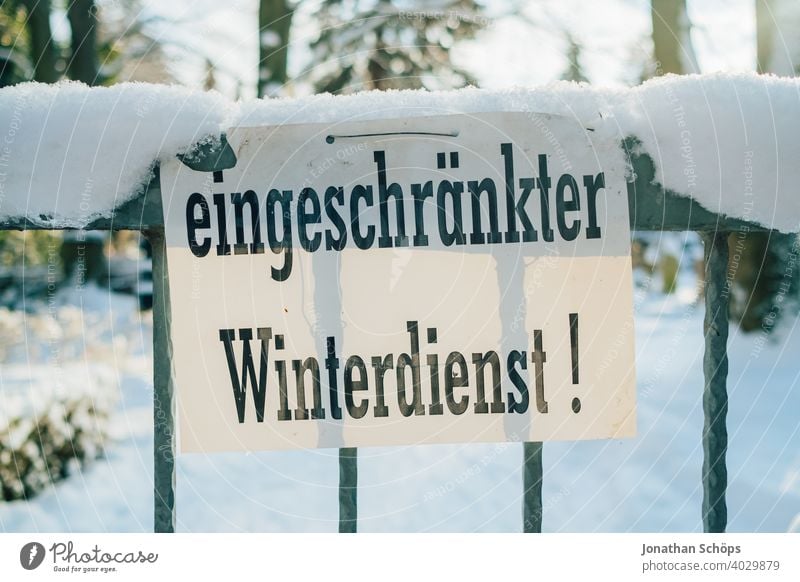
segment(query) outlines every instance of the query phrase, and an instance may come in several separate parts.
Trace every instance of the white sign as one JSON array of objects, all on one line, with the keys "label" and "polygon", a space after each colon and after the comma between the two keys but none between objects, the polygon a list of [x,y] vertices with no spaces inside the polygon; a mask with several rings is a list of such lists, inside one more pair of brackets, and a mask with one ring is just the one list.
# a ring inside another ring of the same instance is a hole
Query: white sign
[{"label": "white sign", "polygon": [[635,434],[635,386],[630,238],[624,155],[615,139],[601,138],[571,119],[520,113],[489,113],[361,122],[233,128],[227,137],[238,159],[235,168],[215,173],[196,172],[175,161],[162,165],[175,375],[178,394],[180,450],[185,451],[224,451],[462,442],[619,438]]}]

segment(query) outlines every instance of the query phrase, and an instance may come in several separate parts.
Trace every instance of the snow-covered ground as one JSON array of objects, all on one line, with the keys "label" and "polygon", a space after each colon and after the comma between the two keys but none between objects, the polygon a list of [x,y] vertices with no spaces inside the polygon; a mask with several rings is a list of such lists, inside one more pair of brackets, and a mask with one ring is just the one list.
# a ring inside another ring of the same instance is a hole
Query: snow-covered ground
[{"label": "snow-covered ground", "polygon": [[[635,295],[638,381],[638,437],[631,440],[545,443],[544,527],[546,531],[695,531],[701,530],[702,331],[702,305],[698,305],[690,266],[685,264],[679,292],[668,297],[641,288]],[[115,370],[110,385],[120,393],[106,456],[27,502],[0,503],[0,531],[153,531],[152,444],[151,323],[136,311],[134,300],[89,288],[70,298],[72,305],[84,305],[81,348],[73,364],[100,371]],[[729,483],[729,531],[800,531],[800,365],[800,328],[794,320],[785,322],[773,337],[732,331],[730,344]],[[363,531],[521,531],[521,444],[466,444],[359,449],[359,529]],[[186,455],[178,458],[177,495],[179,531],[335,531],[337,527],[337,450],[240,454]],[[2,378],[37,367],[36,358],[18,355],[0,368]]]}]

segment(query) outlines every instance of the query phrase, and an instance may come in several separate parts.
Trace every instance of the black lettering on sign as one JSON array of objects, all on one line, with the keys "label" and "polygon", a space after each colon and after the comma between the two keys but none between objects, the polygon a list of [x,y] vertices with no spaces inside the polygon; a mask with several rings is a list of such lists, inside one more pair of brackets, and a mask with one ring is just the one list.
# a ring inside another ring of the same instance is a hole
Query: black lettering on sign
[{"label": "black lettering on sign", "polygon": [[243,342],[242,355],[242,367],[240,372],[237,366],[233,348],[235,329],[225,329],[219,330],[219,339],[223,342],[225,354],[228,365],[238,419],[239,423],[245,423],[245,406],[248,381],[251,387],[258,422],[263,422],[265,401],[267,386],[267,372],[269,352],[269,343],[272,338],[272,328],[257,328],[257,337],[261,341],[259,373],[256,375],[250,343],[252,339],[252,329],[239,329],[239,340]]},{"label": "black lettering on sign", "polygon": [[366,230],[366,234],[362,234],[360,223],[360,214],[359,201],[363,199],[366,206],[372,206],[374,201],[372,186],[368,186],[356,185],[353,189],[350,201],[351,227],[353,239],[357,247],[361,249],[369,249],[373,244],[375,236],[375,226],[369,225]]},{"label": "black lettering on sign", "polygon": [[346,226],[341,214],[334,206],[334,201],[340,206],[344,206],[344,191],[342,187],[328,187],[325,193],[325,204],[326,214],[337,230],[335,238],[331,230],[326,230],[325,236],[326,244],[326,250],[333,250],[340,251],[345,247],[347,240],[347,231]]},{"label": "black lettering on sign", "polygon": [[[437,195],[438,222],[440,239],[445,246],[462,245],[466,243],[466,237],[463,231],[462,200],[461,198],[464,188],[463,182],[452,182],[445,180],[439,184]],[[452,220],[453,224],[452,230],[448,228],[448,223]],[[447,203],[449,198],[450,204]]]},{"label": "black lettering on sign", "polygon": [[525,351],[512,350],[509,354],[507,360],[507,365],[508,375],[511,382],[518,391],[521,399],[518,403],[515,394],[508,392],[509,401],[508,412],[522,414],[527,411],[529,404],[529,394],[527,385],[516,368],[517,364],[523,370],[527,369],[527,357]]},{"label": "black lettering on sign", "polygon": [[306,372],[311,372],[312,384],[312,390],[314,406],[311,412],[311,419],[325,419],[325,412],[322,406],[321,394],[319,365],[317,359],[313,357],[309,357],[304,360],[292,360],[292,367],[295,373],[296,379],[297,406],[295,410],[295,420],[304,420],[308,419],[308,411],[306,408],[306,403],[305,382]]},{"label": "black lettering on sign", "polygon": [[[358,404],[355,403],[354,396],[354,392],[364,391],[368,390],[367,370],[362,358],[356,355],[349,357],[346,362],[344,372],[344,379],[345,401],[348,414],[355,419],[359,419],[365,416],[369,407],[369,401],[366,397]],[[354,371],[358,373],[358,379],[353,378]]]},{"label": "black lettering on sign", "polygon": [[539,177],[535,180],[540,193],[540,203],[541,221],[542,237],[545,242],[554,242],[554,232],[550,225],[550,206],[549,189],[551,186],[551,180],[548,175],[547,156],[543,154],[538,155],[539,173]]},{"label": "black lettering on sign", "polygon": [[[567,241],[571,241],[576,239],[579,233],[581,225],[581,218],[574,218],[570,226],[567,225],[567,212],[575,212],[580,210],[580,200],[577,182],[573,176],[569,174],[563,174],[558,182],[556,192],[556,209],[558,227],[562,238]],[[568,188],[571,193],[570,198],[566,198],[566,191]]]},{"label": "black lettering on sign", "polygon": [[[577,313],[569,313],[570,333],[571,356],[572,368],[572,384],[579,384],[579,353],[578,332],[579,318]],[[575,414],[579,413],[581,409],[581,402],[579,398],[575,397],[572,402],[572,409]]]},{"label": "black lettering on sign", "polygon": [[378,240],[379,248],[392,247],[392,238],[389,232],[389,198],[393,197],[395,201],[395,210],[397,229],[397,234],[394,239],[394,247],[407,247],[409,243],[405,228],[405,221],[403,199],[403,191],[399,183],[392,183],[387,186],[387,178],[385,152],[377,150],[374,154],[374,160],[377,165],[381,234]]},{"label": "black lettering on sign", "polygon": [[[425,410],[421,395],[421,385],[419,357],[419,340],[418,321],[409,321],[406,326],[410,336],[411,354],[401,353],[397,359],[396,370],[398,403],[401,414],[407,417],[412,415],[425,415]],[[411,367],[412,385],[412,400],[409,404],[407,399],[405,370]]]},{"label": "black lettering on sign", "polygon": [[393,354],[388,354],[383,359],[379,356],[372,357],[372,365],[374,369],[376,392],[376,404],[374,408],[374,417],[387,417],[389,413],[385,401],[384,377],[386,372],[394,367],[393,362]]},{"label": "black lettering on sign", "polygon": [[[438,343],[438,332],[436,327],[426,328],[427,346],[426,362],[430,373],[429,393],[424,393],[422,381],[419,321],[406,321],[406,330],[409,335],[409,351],[395,357],[392,353],[369,357],[375,389],[372,394],[367,365],[359,355],[346,357],[342,379],[338,376],[340,364],[333,335],[326,338],[325,375],[321,369],[321,363],[315,355],[288,360],[280,357],[286,350],[287,340],[283,334],[273,334],[273,327],[221,329],[219,335],[228,367],[238,423],[246,422],[247,393],[251,391],[257,422],[263,422],[267,391],[270,383],[269,366],[273,367],[278,394],[277,420],[282,421],[322,420],[326,418],[322,375],[326,376],[331,418],[341,420],[343,415],[339,391],[340,384],[344,393],[344,407],[351,418],[360,419],[371,413],[373,418],[387,418],[394,404],[386,395],[396,394],[397,409],[403,417],[450,414],[463,416],[468,410],[473,395],[473,414],[525,414],[531,401],[530,389],[521,371],[527,370],[528,352],[524,350],[511,350],[505,360],[494,350],[471,353],[475,382],[471,387],[467,360],[461,352],[453,351],[445,359],[444,366],[440,366],[440,354],[433,353]],[[545,392],[544,365],[547,361],[541,329],[533,331],[530,357],[537,412],[545,414],[550,411]],[[577,313],[569,313],[571,383],[579,385],[579,318]],[[573,413],[581,412],[581,398],[572,399]],[[253,339],[260,341],[259,361],[254,356]],[[504,373],[514,390],[503,392]],[[294,381],[294,408],[290,408],[290,385]],[[237,360],[236,339],[241,343],[241,356]],[[270,346],[276,354],[270,363]],[[391,377],[396,379],[395,387],[391,386]],[[369,408],[374,396],[374,407]]]},{"label": "black lettering on sign", "polygon": [[414,201],[415,231],[413,242],[414,246],[428,246],[429,239],[425,232],[424,223],[424,211],[425,199],[433,197],[433,184],[431,180],[423,184],[412,184],[411,190]]},{"label": "black lettering on sign", "polygon": [[[268,242],[273,253],[278,254],[284,253],[284,265],[279,269],[271,268],[272,279],[279,282],[287,280],[292,271],[292,236],[291,203],[293,196],[292,191],[280,191],[276,189],[271,189],[267,196],[266,212],[267,220]],[[281,232],[278,236],[279,223]],[[276,207],[279,208],[276,214]]]},{"label": "black lettering on sign", "polygon": [[[272,188],[265,193],[252,189],[229,194],[215,193],[211,197],[216,212],[210,212],[208,199],[197,191],[188,196],[185,210],[186,238],[190,250],[198,258],[206,257],[215,241],[216,256],[233,256],[264,253],[266,241],[274,254],[282,256],[282,264],[271,267],[271,278],[278,282],[286,281],[291,274],[295,247],[310,253],[321,251],[341,251],[351,245],[362,251],[377,248],[438,246],[481,245],[540,242],[551,243],[558,237],[565,242],[576,241],[582,235],[587,240],[602,238],[603,230],[599,221],[598,196],[606,186],[605,173],[583,174],[581,187],[573,174],[563,173],[556,181],[549,175],[547,154],[537,154],[538,176],[516,178],[512,143],[501,143],[498,158],[502,158],[504,176],[502,187],[492,176],[459,181],[450,172],[466,171],[470,163],[459,164],[459,152],[442,152],[437,156],[441,179],[405,185],[390,181],[387,151],[372,151],[376,172],[367,174],[364,180],[373,183],[355,183],[346,187],[333,185],[319,190],[306,186],[297,190]],[[471,230],[467,238],[464,226],[464,193],[468,195]],[[406,229],[406,206],[412,207],[414,232],[412,239]],[[228,239],[228,221],[232,211],[236,243],[232,246]],[[505,190],[505,216],[501,217],[498,194],[500,186]],[[426,232],[425,206],[437,215],[427,217],[435,232]],[[538,189],[538,212],[533,192]],[[377,213],[369,211],[377,204]]]},{"label": "black lettering on sign", "polygon": [[227,216],[225,208],[225,197],[224,193],[217,193],[213,195],[213,199],[217,212],[218,239],[219,241],[216,248],[217,255],[222,256],[231,254],[231,248],[227,238]]},{"label": "black lettering on sign", "polygon": [[334,419],[339,420],[342,418],[342,411],[339,404],[338,393],[338,388],[337,371],[340,366],[340,362],[336,355],[335,337],[330,336],[326,338],[327,356],[325,360],[325,366],[328,371],[329,391],[331,414]]},{"label": "black lettering on sign", "polygon": [[548,413],[548,404],[545,399],[544,388],[544,373],[543,366],[546,361],[546,354],[543,350],[542,330],[534,330],[534,350],[532,353],[531,358],[534,365],[535,377],[535,387],[537,410],[541,413]]},{"label": "black lettering on sign", "polygon": [[[430,370],[431,398],[431,403],[429,407],[429,415],[443,415],[444,411],[441,399],[439,379],[439,360],[437,354],[428,354],[426,360]],[[438,341],[436,328],[428,328],[427,333],[428,344],[435,345]]]},{"label": "black lettering on sign", "polygon": [[[452,414],[459,415],[463,414],[467,409],[469,398],[466,393],[459,401],[455,401],[454,389],[468,386],[468,373],[466,360],[460,352],[451,352],[446,359],[444,373],[444,379],[446,400],[448,408]],[[453,371],[455,366],[458,366],[458,372]]]},{"label": "black lettering on sign", "polygon": [[477,414],[485,414],[489,412],[489,407],[486,401],[485,376],[485,368],[487,364],[491,366],[492,377],[493,401],[491,407],[491,413],[501,413],[505,412],[505,406],[502,400],[501,385],[500,381],[501,375],[501,368],[499,356],[495,351],[489,351],[484,354],[480,353],[473,353],[472,358],[475,370],[477,384],[476,391],[476,402],[474,405],[474,412]]},{"label": "black lettering on sign", "polygon": [[481,194],[486,194],[489,216],[489,222],[490,230],[488,238],[488,244],[494,244],[502,242],[502,237],[499,231],[498,219],[497,196],[496,187],[494,182],[490,177],[479,181],[468,181],[468,190],[470,194],[471,202],[472,225],[473,231],[470,236],[470,244],[486,244],[487,238],[482,229],[482,207],[480,201]]},{"label": "black lettering on sign", "polygon": [[[202,229],[209,229],[211,225],[211,221],[210,212],[207,199],[199,193],[194,193],[188,197],[186,209],[187,237],[190,250],[197,257],[201,258],[207,255],[211,246],[211,237],[205,237],[202,242],[198,242],[197,237],[197,230]],[[200,208],[200,217],[197,216],[197,209]]]},{"label": "black lettering on sign", "polygon": [[[297,202],[298,218],[298,234],[302,248],[310,252],[314,252],[319,248],[322,238],[322,234],[318,232],[309,237],[309,225],[315,225],[321,223],[321,207],[318,195],[314,189],[310,188],[304,188],[301,192]],[[311,210],[307,209],[310,202]]]},{"label": "black lettering on sign", "polygon": [[586,231],[586,239],[596,239],[601,237],[601,229],[597,223],[597,195],[600,189],[605,189],[605,174],[602,172],[595,176],[587,175],[583,176],[584,185],[587,191],[587,202],[588,224]]},{"label": "black lettering on sign", "polygon": [[236,242],[234,246],[234,255],[248,254],[248,246],[245,242],[244,225],[244,207],[246,203],[250,210],[251,236],[252,242],[249,247],[249,252],[253,254],[259,254],[264,253],[265,248],[261,238],[261,229],[259,219],[260,215],[258,198],[256,194],[253,190],[247,190],[244,194],[238,193],[232,193],[232,203],[234,207]]}]

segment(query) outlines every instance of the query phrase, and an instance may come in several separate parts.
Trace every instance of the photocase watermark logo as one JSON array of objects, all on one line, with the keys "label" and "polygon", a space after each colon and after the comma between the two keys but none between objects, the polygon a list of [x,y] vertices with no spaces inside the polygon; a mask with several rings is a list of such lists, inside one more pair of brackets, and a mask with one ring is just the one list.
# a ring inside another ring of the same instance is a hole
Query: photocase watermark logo
[{"label": "photocase watermark logo", "polygon": [[41,565],[46,555],[46,551],[43,545],[37,542],[29,542],[23,546],[20,552],[20,562],[23,568],[27,570],[33,570]]},{"label": "photocase watermark logo", "polygon": [[105,574],[118,572],[124,568],[156,563],[159,557],[158,553],[135,550],[104,549],[97,544],[91,547],[77,546],[71,541],[53,543],[47,550],[40,542],[31,542],[24,545],[20,551],[20,564],[26,570],[35,570],[47,560],[46,569],[50,568],[57,573],[96,573]]}]

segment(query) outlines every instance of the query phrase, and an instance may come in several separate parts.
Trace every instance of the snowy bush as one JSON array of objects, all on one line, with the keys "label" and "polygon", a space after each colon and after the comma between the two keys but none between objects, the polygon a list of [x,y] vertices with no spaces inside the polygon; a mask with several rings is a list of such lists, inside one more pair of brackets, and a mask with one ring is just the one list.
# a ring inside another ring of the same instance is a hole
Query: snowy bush
[{"label": "snowy bush", "polygon": [[[118,379],[114,364],[116,354],[127,349],[123,339],[113,333],[118,318],[110,315],[109,295],[96,288],[86,287],[80,290],[70,289],[55,294],[43,305],[31,305],[32,313],[0,308],[0,415],[0,495],[3,500],[28,498],[53,482],[68,476],[72,471],[103,454],[108,436],[109,420],[117,401]],[[133,298],[125,298],[132,306]]]},{"label": "snowy bush", "polygon": [[0,432],[0,484],[3,500],[10,500],[30,497],[54,481],[67,477],[72,466],[98,457],[102,452],[107,432],[107,423],[110,411],[107,406],[86,395],[75,398],[60,399],[50,403],[48,411],[41,415],[14,417]]}]

